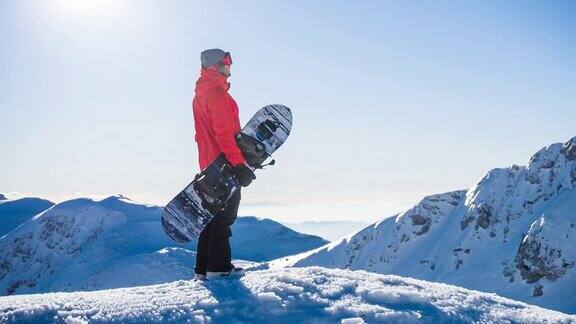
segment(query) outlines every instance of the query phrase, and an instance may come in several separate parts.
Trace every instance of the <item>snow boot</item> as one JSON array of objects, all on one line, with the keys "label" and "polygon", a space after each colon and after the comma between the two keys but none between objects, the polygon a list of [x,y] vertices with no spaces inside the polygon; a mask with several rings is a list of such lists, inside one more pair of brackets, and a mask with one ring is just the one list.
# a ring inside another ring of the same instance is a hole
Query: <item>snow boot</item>
[{"label": "snow boot", "polygon": [[221,272],[215,272],[207,271],[206,276],[208,280],[227,277],[240,277],[244,275],[245,274],[245,270],[243,268],[235,267],[229,271]]}]

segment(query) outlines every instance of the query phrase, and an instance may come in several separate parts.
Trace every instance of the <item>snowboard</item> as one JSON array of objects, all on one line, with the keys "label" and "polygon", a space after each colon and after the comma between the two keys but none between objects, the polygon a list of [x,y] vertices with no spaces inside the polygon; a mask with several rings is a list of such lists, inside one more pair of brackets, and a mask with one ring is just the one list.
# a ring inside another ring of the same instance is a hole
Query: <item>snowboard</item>
[{"label": "snowboard", "polygon": [[[222,153],[209,165],[196,176],[192,182],[166,205],[161,216],[161,221],[164,232],[173,240],[180,243],[186,243],[199,236],[202,231],[216,214],[221,210],[225,208],[229,199],[240,187],[232,168]],[[273,165],[275,161],[264,164],[271,156],[286,140],[290,133],[292,125],[292,114],[289,108],[282,105],[275,104],[266,106],[259,110],[236,136],[236,142],[248,164],[252,170],[260,169],[267,165]]]}]

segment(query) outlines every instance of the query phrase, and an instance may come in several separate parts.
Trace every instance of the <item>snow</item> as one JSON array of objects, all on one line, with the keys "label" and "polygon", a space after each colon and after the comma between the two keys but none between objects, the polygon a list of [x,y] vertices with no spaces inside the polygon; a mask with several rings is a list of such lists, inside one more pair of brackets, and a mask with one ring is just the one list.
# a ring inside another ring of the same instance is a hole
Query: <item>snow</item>
[{"label": "snow", "polygon": [[317,249],[272,261],[261,268],[320,266],[355,270],[360,269],[385,274],[392,274],[457,285],[471,289],[497,293],[510,298],[570,313],[576,313],[576,194],[576,137],[565,143],[557,143],[544,148],[534,154],[527,165],[494,169],[468,190],[458,190],[426,197],[412,208]]},{"label": "snow", "polygon": [[214,322],[218,323],[239,322],[267,323],[272,322],[339,322],[343,323],[386,322],[544,322],[567,323],[576,321],[576,317],[514,301],[492,294],[482,293],[444,284],[435,283],[389,275],[382,275],[361,271],[330,269],[319,267],[250,271],[240,279],[220,279],[207,282],[183,280],[157,285],[86,292],[37,294],[0,297],[0,322],[62,322],[71,323],[121,321],[119,322],[170,321]]},{"label": "snow", "polygon": [[1,237],[8,233],[33,216],[49,208],[54,205],[51,201],[33,197],[26,197],[14,199],[9,199],[0,193],[0,237]]},{"label": "snow", "polygon": [[[142,204],[120,195],[116,195],[100,200],[81,198],[62,202],[36,215],[27,212],[28,220],[15,230],[12,223],[2,222],[13,219],[31,203],[13,205],[21,200],[0,203],[0,212],[7,211],[0,219],[0,225],[13,226],[10,233],[0,240],[0,295],[63,291],[96,290],[156,284],[193,277],[194,273],[196,241],[185,244],[178,244],[170,240],[163,231],[160,222],[161,207]],[[295,232],[274,221],[252,217],[239,217],[233,227],[233,235],[231,240],[234,262],[247,259],[256,261],[267,260],[296,253],[320,246],[328,242],[320,238]],[[8,209],[3,206],[16,206],[20,209]]]}]

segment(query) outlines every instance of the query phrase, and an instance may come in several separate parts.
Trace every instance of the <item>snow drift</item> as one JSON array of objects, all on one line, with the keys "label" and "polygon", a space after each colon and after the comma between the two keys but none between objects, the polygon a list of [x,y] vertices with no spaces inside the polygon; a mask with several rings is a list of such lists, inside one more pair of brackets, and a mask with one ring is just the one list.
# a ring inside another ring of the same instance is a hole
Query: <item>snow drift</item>
[{"label": "snow drift", "polygon": [[576,313],[576,198],[576,137],[565,143],[553,144],[537,152],[525,167],[514,165],[508,168],[494,169],[469,190],[460,190],[426,197],[411,209],[367,227],[352,235],[312,251],[270,262],[270,268],[314,265],[352,269],[362,269],[373,272],[388,273],[453,284],[472,289],[497,293],[507,297],[570,313]]},{"label": "snow drift", "polygon": [[159,285],[88,292],[62,293],[0,297],[0,321],[25,321],[38,323],[67,321],[73,323],[82,321],[101,322],[113,321],[128,322],[172,321],[217,322],[225,323],[234,322],[267,323],[329,322],[358,323],[379,321],[398,322],[544,322],[567,323],[576,321],[576,317],[514,301],[491,294],[477,292],[444,284],[427,282],[390,275],[379,275],[366,272],[309,267],[303,268],[255,271],[249,271],[242,279],[224,279],[207,282],[180,281]]}]

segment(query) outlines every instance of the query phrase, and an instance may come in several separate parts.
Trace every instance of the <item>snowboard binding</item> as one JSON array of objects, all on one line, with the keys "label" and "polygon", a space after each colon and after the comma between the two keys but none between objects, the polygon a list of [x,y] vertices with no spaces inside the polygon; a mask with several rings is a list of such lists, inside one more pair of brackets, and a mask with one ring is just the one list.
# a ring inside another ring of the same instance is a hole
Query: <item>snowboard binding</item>
[{"label": "snowboard binding", "polygon": [[[267,164],[263,165],[264,161],[270,157],[266,152],[265,147],[260,141],[248,135],[239,132],[236,136],[236,141],[238,146],[242,152],[245,159],[249,166],[260,169]],[[273,165],[274,163],[269,164]]]},{"label": "snowboard binding", "polygon": [[[228,199],[231,195],[233,185],[230,184],[230,179],[235,179],[233,175],[232,169],[228,163],[219,163],[223,166],[216,173],[209,168],[205,169],[195,177],[194,188],[198,195],[201,199],[203,208],[207,209],[210,213],[215,214],[224,208]],[[217,158],[220,159],[224,159],[223,154]]]},{"label": "snowboard binding", "polygon": [[265,141],[271,138],[280,125],[278,122],[271,120],[265,120],[265,121],[259,124],[257,128],[256,137],[261,141]]}]

